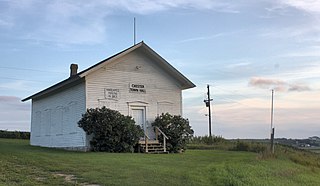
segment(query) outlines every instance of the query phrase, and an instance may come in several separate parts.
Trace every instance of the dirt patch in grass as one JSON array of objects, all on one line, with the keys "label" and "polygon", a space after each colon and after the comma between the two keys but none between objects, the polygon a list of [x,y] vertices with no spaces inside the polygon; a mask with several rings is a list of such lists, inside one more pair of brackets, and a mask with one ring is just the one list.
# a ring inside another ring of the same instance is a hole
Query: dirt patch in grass
[{"label": "dirt patch in grass", "polygon": [[54,176],[59,177],[63,177],[65,181],[65,182],[70,183],[75,185],[86,186],[101,186],[97,184],[85,183],[78,183],[79,178],[78,178],[74,175],[70,174],[56,173],[54,173]]}]

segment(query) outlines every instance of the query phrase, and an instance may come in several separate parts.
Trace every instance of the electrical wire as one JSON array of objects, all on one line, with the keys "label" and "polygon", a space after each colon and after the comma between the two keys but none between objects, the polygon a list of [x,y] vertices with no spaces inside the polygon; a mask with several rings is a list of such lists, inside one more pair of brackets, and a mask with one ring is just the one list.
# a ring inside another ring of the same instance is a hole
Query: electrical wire
[{"label": "electrical wire", "polygon": [[0,79],[8,79],[12,80],[25,81],[34,82],[49,83],[53,83],[49,81],[45,81],[33,80],[23,79],[17,78],[5,77],[1,77],[0,75]]},{"label": "electrical wire", "polygon": [[67,74],[66,72],[52,71],[42,70],[36,69],[26,68],[12,67],[8,67],[0,66],[0,69],[5,69],[16,70],[31,71],[37,72],[56,73],[63,74]]}]

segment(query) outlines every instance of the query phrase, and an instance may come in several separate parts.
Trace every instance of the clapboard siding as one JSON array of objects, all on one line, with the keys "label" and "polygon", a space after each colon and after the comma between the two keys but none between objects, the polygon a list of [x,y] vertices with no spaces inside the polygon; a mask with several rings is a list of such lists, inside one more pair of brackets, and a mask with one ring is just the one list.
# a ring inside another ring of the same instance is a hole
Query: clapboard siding
[{"label": "clapboard siding", "polygon": [[[136,112],[135,117],[139,123],[147,132],[150,138],[154,137],[153,129],[151,125],[157,115],[168,112],[175,115],[182,115],[182,90],[189,88],[195,87],[195,85],[169,64],[149,47],[145,43],[141,42],[79,73],[74,72],[74,68],[71,77],[35,94],[24,99],[22,101],[32,99],[31,136],[31,145],[50,147],[71,148],[88,150],[89,146],[89,141],[92,136],[88,136],[77,124],[83,113],[85,113],[87,108],[95,108],[105,106],[112,109],[120,111],[123,115],[131,115]],[[130,90],[130,86],[135,87]],[[140,112],[140,117],[136,114]],[[74,64],[70,67],[76,67]]]},{"label": "clapboard siding", "polygon": [[[177,86],[177,83],[165,72],[160,68],[152,60],[142,53],[138,51],[134,51],[119,59],[110,64],[106,64],[105,66],[86,76],[86,96],[87,98],[86,102],[87,108],[94,108],[104,106],[120,111],[123,115],[130,115],[129,103],[135,104],[135,103],[143,102],[146,109],[146,117],[149,133],[152,133],[151,124],[157,115],[162,114],[158,112],[170,112],[171,114],[180,115],[182,114],[182,99],[181,88]],[[129,92],[129,87],[130,83],[140,84],[145,85],[146,93],[133,93]],[[105,89],[118,89],[120,94],[119,98],[115,100],[105,98]]]},{"label": "clapboard siding", "polygon": [[86,111],[85,98],[85,83],[83,82],[79,84],[42,99],[36,100],[38,99],[32,99],[32,111],[31,134],[31,145],[50,147],[73,148],[84,148],[87,146],[86,141],[86,134],[82,129],[78,127],[77,123],[80,119],[82,115]]}]

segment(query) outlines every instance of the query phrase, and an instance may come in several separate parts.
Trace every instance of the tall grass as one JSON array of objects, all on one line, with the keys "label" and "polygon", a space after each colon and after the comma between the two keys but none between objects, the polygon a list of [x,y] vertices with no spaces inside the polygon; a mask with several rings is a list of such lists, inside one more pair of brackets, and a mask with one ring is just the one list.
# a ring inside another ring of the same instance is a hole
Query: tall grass
[{"label": "tall grass", "polygon": [[320,154],[317,154],[317,153],[305,150],[296,148],[290,146],[282,145],[278,145],[277,150],[276,148],[276,153],[279,158],[287,158],[296,163],[302,165],[310,167],[316,167],[320,168]]},{"label": "tall grass", "polygon": [[218,143],[223,143],[227,141],[228,140],[226,140],[221,136],[196,136],[194,137],[189,140],[189,144],[201,144],[212,145]]},{"label": "tall grass", "polygon": [[211,136],[213,137],[207,136],[196,136],[190,140],[188,145],[189,149],[211,149],[222,150],[241,151],[254,152],[258,153],[265,152],[267,149],[267,145],[264,143],[249,142],[240,140],[233,141],[224,139],[222,136]]},{"label": "tall grass", "polygon": [[257,158],[262,160],[269,159],[287,159],[293,162],[304,166],[320,168],[320,154],[313,152],[284,145],[278,144],[276,145],[275,154],[271,153],[268,143],[246,141],[242,140],[227,140],[220,136],[215,136],[211,137],[207,136],[199,136],[194,138],[189,142],[188,147],[190,149],[211,149],[218,150],[239,151],[252,152],[257,153]]},{"label": "tall grass", "polygon": [[225,139],[221,136],[196,136],[191,139],[190,139],[188,144],[187,147],[189,149],[198,149],[205,150],[203,149],[210,150],[230,150],[228,149],[232,148],[233,144],[229,141]]}]

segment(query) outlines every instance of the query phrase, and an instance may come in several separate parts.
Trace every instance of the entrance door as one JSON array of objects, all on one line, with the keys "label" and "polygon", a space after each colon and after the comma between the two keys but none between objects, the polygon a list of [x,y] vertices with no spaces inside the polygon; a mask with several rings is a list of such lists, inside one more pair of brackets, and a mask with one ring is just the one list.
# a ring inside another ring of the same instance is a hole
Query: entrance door
[{"label": "entrance door", "polygon": [[131,115],[134,120],[135,120],[137,126],[138,124],[143,130],[144,132],[145,130],[145,109],[143,108],[135,107],[137,108],[132,108],[131,111]]}]

